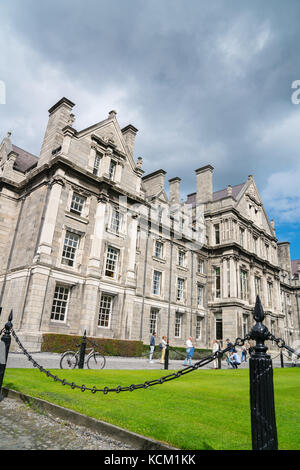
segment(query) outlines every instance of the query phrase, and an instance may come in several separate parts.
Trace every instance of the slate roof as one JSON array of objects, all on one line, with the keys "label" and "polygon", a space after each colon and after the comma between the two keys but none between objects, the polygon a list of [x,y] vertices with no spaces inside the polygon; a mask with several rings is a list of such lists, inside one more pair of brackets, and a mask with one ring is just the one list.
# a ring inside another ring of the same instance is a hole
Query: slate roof
[{"label": "slate roof", "polygon": [[[219,200],[228,196],[227,192],[227,188],[214,192],[213,195],[213,201],[215,201]],[[243,188],[245,184],[246,183],[242,183],[231,187],[233,188],[232,189],[232,194],[234,198],[237,198],[240,192]],[[189,194],[187,197],[187,204],[191,204],[194,205],[196,201],[196,191],[195,193]]]},{"label": "slate roof", "polygon": [[15,162],[14,169],[23,173],[27,172],[28,171],[37,165],[38,159],[38,157],[20,148],[13,144],[12,146],[14,153],[15,151],[18,155]]}]

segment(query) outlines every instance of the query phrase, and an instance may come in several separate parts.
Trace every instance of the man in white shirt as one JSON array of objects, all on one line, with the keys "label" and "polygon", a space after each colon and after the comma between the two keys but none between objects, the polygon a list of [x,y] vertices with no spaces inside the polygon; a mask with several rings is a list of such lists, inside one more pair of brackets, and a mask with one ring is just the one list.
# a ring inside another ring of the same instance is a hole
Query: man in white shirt
[{"label": "man in white shirt", "polygon": [[192,366],[192,359],[194,352],[194,347],[192,341],[193,338],[191,337],[189,337],[186,342],[186,349],[187,355],[186,357],[183,365],[186,366],[188,362],[190,366],[191,364]]}]

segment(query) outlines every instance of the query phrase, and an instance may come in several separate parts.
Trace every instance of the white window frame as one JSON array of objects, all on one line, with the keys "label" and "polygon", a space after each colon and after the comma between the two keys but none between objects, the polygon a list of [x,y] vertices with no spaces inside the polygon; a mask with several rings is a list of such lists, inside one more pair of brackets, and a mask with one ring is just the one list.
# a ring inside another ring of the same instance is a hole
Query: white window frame
[{"label": "white window frame", "polygon": [[174,337],[177,338],[181,338],[182,332],[182,314],[178,313],[180,312],[175,312],[175,316],[174,331]]},{"label": "white window frame", "polygon": [[158,319],[159,309],[154,307],[151,307],[150,310],[149,327],[149,331],[151,335],[155,332],[157,332],[157,325]]},{"label": "white window frame", "polygon": [[178,265],[182,267],[186,266],[185,265],[185,252],[179,249],[178,252]]},{"label": "white window frame", "polygon": [[[163,259],[163,242],[162,242],[159,240],[155,240],[154,249],[154,256],[159,259]],[[158,248],[159,246],[159,250]]]},{"label": "white window frame", "polygon": [[204,286],[202,284],[198,283],[197,284],[197,302],[198,308],[201,307],[203,307],[204,299]]},{"label": "white window frame", "polygon": [[96,152],[95,158],[94,160],[93,173],[95,176],[99,176],[99,173],[101,165],[101,161],[103,157],[103,154]]},{"label": "white window frame", "polygon": [[121,210],[115,207],[112,207],[110,223],[110,231],[114,233],[114,234],[118,234],[122,233],[123,229],[124,217],[124,215]]},{"label": "white window frame", "polygon": [[[185,283],[185,279],[180,277],[178,277],[177,280],[177,297],[176,295],[177,301],[184,301],[184,295]],[[183,282],[180,282],[181,281]]]},{"label": "white window frame", "polygon": [[[107,248],[106,253],[105,273],[105,277],[107,277],[111,279],[116,279],[118,271],[118,266],[120,253],[119,249],[109,245]],[[113,263],[114,265],[114,270],[108,269],[108,265]],[[107,274],[107,272],[109,272],[113,273],[113,276]]]},{"label": "white window frame", "polygon": [[[74,267],[76,263],[76,260],[81,238],[80,235],[70,230],[66,230],[64,240],[62,253],[61,260],[61,264],[62,264],[69,267]],[[70,235],[78,239],[75,246],[75,241],[73,237],[73,240],[68,236]],[[67,252],[68,253],[72,254],[72,256],[66,256]],[[72,264],[69,264],[71,260]]]},{"label": "white window frame", "polygon": [[[101,294],[99,306],[98,317],[98,325],[96,325],[100,328],[110,329],[112,313],[113,311],[113,306],[115,299],[115,295],[110,294],[103,292]],[[107,302],[109,298],[109,306],[107,306]],[[101,322],[103,323],[105,324],[101,324]]]},{"label": "white window frame", "polygon": [[197,273],[202,274],[204,273],[204,260],[199,256],[198,255],[197,262]]},{"label": "white window frame", "polygon": [[[155,270],[153,271],[152,284],[152,294],[155,295],[159,296],[161,295],[162,281],[162,272],[157,270]],[[155,291],[157,290],[156,288],[158,285],[158,292]],[[160,276],[155,276],[158,274]]]},{"label": "white window frame", "polygon": [[109,178],[112,182],[113,181],[115,180],[115,176],[116,172],[117,162],[115,160],[111,159],[109,169]]},{"label": "white window frame", "polygon": [[[57,283],[55,287],[52,303],[50,320],[52,321],[50,322],[66,323],[70,297],[70,287],[63,284],[61,284]],[[59,298],[59,294],[61,296],[65,296],[66,294],[66,290],[67,292],[67,299]],[[64,312],[58,311],[54,311],[54,307],[60,310],[64,307]],[[57,315],[59,315],[59,317],[63,316],[63,319],[59,318],[53,318]],[[63,301],[65,304],[62,306]]]},{"label": "white window frame", "polygon": [[197,314],[196,323],[196,340],[201,340],[202,332],[202,317],[198,315]]},{"label": "white window frame", "polygon": [[[79,192],[73,191],[72,197],[70,205],[70,212],[71,212],[77,215],[82,216],[84,212],[86,201],[86,197],[83,196],[78,193]],[[79,209],[76,208],[78,207]]]}]

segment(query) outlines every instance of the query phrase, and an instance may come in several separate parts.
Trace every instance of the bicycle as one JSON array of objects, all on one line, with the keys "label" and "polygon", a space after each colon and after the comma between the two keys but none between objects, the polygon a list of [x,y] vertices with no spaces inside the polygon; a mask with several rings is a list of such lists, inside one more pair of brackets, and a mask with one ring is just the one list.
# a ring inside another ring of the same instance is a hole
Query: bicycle
[{"label": "bicycle", "polygon": [[[84,361],[86,364],[88,369],[94,369],[99,370],[104,368],[106,363],[106,358],[102,354],[98,352],[93,348],[87,348],[86,351],[90,351]],[[71,351],[67,351],[62,354],[60,361],[60,369],[75,369],[79,362],[80,350],[75,351],[77,352]],[[79,344],[75,346],[80,346]]]}]

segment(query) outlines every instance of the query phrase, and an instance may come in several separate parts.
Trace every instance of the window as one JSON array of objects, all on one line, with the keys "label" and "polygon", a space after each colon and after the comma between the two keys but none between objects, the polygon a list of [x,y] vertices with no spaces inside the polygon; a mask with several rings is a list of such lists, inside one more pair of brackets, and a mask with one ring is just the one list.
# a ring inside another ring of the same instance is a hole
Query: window
[{"label": "window", "polygon": [[161,287],[161,275],[162,273],[158,271],[154,271],[153,276],[153,294],[156,295],[160,295]]},{"label": "window", "polygon": [[181,336],[182,318],[181,314],[178,312],[176,312],[175,317],[175,330],[174,335],[176,338],[180,338]]},{"label": "window", "polygon": [[217,316],[215,319],[215,327],[216,335],[215,335],[217,340],[222,340],[223,338],[223,327],[222,316]]},{"label": "window", "polygon": [[202,307],[203,305],[203,285],[199,284],[197,286],[197,303],[198,307]]},{"label": "window", "polygon": [[220,298],[221,296],[221,284],[220,271],[220,267],[216,267],[214,268],[215,272],[215,296],[216,298]]},{"label": "window", "polygon": [[248,298],[248,275],[247,271],[241,270],[240,271],[240,281],[241,295],[241,299],[243,300],[247,300]]},{"label": "window", "polygon": [[123,219],[123,214],[118,210],[114,208],[112,210],[111,222],[110,225],[110,230],[115,233],[119,233],[122,227]]},{"label": "window", "polygon": [[163,210],[161,206],[158,207],[158,213],[157,211],[158,217],[158,221],[160,225],[162,222]]},{"label": "window", "polygon": [[111,317],[113,302],[113,296],[105,294],[102,294],[101,297],[99,312],[98,322],[98,326],[101,327],[108,328],[110,327]]},{"label": "window", "polygon": [[244,246],[244,236],[245,230],[241,228],[239,230],[239,242],[241,246]]},{"label": "window", "polygon": [[69,298],[69,293],[70,291],[68,287],[57,285],[55,289],[52,307],[51,314],[51,320],[53,320],[63,322],[65,321],[66,317],[67,310]]},{"label": "window", "polygon": [[261,296],[261,278],[257,276],[256,275],[254,279],[255,289],[255,296],[258,297],[256,296]]},{"label": "window", "polygon": [[197,316],[196,325],[196,339],[199,340],[201,339],[201,326],[202,318],[199,316]]},{"label": "window", "polygon": [[267,260],[269,260],[269,245],[267,244],[265,244],[265,255]]},{"label": "window", "polygon": [[220,228],[219,224],[215,224],[214,226],[215,236],[215,244],[220,244]]},{"label": "window", "polygon": [[82,215],[83,210],[85,202],[85,198],[74,192],[72,196],[71,206],[70,207],[70,211],[79,215]]},{"label": "window", "polygon": [[253,239],[253,250],[256,255],[257,253],[257,239],[258,241],[257,237],[254,236]]},{"label": "window", "polygon": [[243,331],[243,337],[244,339],[249,332],[248,324],[248,320],[249,316],[245,314],[243,316],[243,321],[242,325]]},{"label": "window", "polygon": [[184,229],[184,227],[185,219],[182,217],[180,217],[179,222],[179,230],[181,233]]},{"label": "window", "polygon": [[155,244],[154,256],[158,258],[162,259],[163,255],[163,243],[157,240],[156,239]]},{"label": "window", "polygon": [[272,300],[273,288],[273,284],[271,282],[267,282],[267,297],[268,307],[272,307]]},{"label": "window", "polygon": [[117,165],[115,161],[111,160],[109,170],[109,178],[110,180],[114,180],[115,176],[116,166]]},{"label": "window", "polygon": [[201,258],[201,257],[198,256],[197,263],[197,272],[201,274],[203,274],[204,270],[204,262]]},{"label": "window", "polygon": [[179,251],[178,254],[178,265],[183,267],[184,266],[185,254],[183,251]]},{"label": "window", "polygon": [[67,231],[66,234],[63,249],[62,258],[61,263],[70,266],[74,266],[76,251],[78,247],[80,238],[77,234]]},{"label": "window", "polygon": [[184,297],[184,279],[180,278],[178,278],[177,281],[177,300],[179,301],[183,301]]},{"label": "window", "polygon": [[158,309],[152,308],[151,307],[150,314],[150,333],[151,335],[155,332],[157,331],[157,325],[158,313]]},{"label": "window", "polygon": [[107,253],[106,262],[105,276],[109,277],[114,278],[116,277],[119,251],[111,247],[108,247]]},{"label": "window", "polygon": [[94,163],[93,174],[97,176],[99,175],[99,171],[102,157],[102,154],[98,153],[97,152],[95,158]]}]

